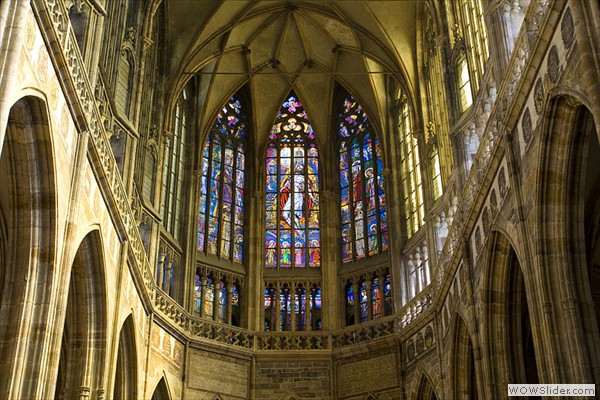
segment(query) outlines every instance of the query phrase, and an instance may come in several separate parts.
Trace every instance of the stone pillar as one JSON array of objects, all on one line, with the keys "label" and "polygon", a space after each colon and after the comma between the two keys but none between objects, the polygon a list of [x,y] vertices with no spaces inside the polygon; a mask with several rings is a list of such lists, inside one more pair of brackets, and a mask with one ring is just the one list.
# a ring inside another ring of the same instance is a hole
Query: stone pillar
[{"label": "stone pillar", "polygon": [[429,260],[427,242],[425,241],[424,240],[422,247],[423,261],[422,265],[423,277],[423,287],[430,285],[431,279],[430,263]]},{"label": "stone pillar", "polygon": [[171,280],[170,278],[171,274],[171,270],[173,266],[173,263],[170,259],[166,265],[167,267],[165,271],[165,281],[164,286],[163,288],[166,293],[170,295],[170,290]]},{"label": "stone pillar", "polygon": [[156,278],[156,282],[161,289],[163,289],[164,266],[166,258],[167,255],[164,253],[160,253],[159,256],[158,265],[158,269]]},{"label": "stone pillar", "polygon": [[417,293],[416,286],[416,269],[414,264],[413,255],[409,253],[408,257],[407,268],[407,274],[406,274],[408,290],[408,301],[415,297]]},{"label": "stone pillar", "polygon": [[200,317],[205,317],[205,312],[204,307],[206,299],[208,278],[205,276],[201,278],[202,284],[201,292],[200,313]]},{"label": "stone pillar", "polygon": [[420,250],[417,246],[414,257],[415,257],[414,261],[415,275],[415,296],[423,290],[423,277],[422,262],[421,257]]}]

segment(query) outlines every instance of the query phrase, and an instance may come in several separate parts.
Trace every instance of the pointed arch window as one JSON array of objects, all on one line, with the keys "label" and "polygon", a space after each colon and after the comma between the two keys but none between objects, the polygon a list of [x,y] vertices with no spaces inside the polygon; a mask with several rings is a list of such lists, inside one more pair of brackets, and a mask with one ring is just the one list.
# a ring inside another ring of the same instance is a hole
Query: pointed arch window
[{"label": "pointed arch window", "polygon": [[171,233],[175,239],[179,240],[181,235],[181,222],[182,200],[184,197],[183,190],[185,175],[186,147],[187,139],[187,134],[189,130],[189,104],[187,92],[184,88],[175,108],[173,131],[173,136],[167,141],[164,154],[165,158],[165,162],[162,181],[162,200],[161,207],[162,211],[163,225],[167,231]]},{"label": "pointed arch window", "polygon": [[340,200],[342,239],[342,262],[346,263],[372,256],[387,250],[388,246],[388,238],[387,215],[382,152],[379,142],[369,123],[367,114],[353,96],[349,96],[344,101],[342,112],[338,116],[339,154]]},{"label": "pointed arch window", "polygon": [[424,209],[422,180],[418,139],[413,135],[409,106],[405,96],[401,94],[400,107],[400,111],[398,117],[398,130],[400,137],[400,148],[401,162],[402,180],[404,199],[403,205],[406,221],[407,234],[409,238],[424,224]]},{"label": "pointed arch window", "polygon": [[266,268],[320,268],[319,179],[319,170],[318,151],[313,130],[302,104],[295,95],[291,94],[281,107],[269,136],[266,153],[266,218],[265,263]]},{"label": "pointed arch window", "polygon": [[244,195],[247,124],[241,101],[234,96],[227,103],[218,115],[215,123],[207,138],[203,149],[201,165],[200,200],[199,206],[197,235],[197,250],[237,263],[242,263],[243,257],[244,231],[243,225],[244,215]]}]

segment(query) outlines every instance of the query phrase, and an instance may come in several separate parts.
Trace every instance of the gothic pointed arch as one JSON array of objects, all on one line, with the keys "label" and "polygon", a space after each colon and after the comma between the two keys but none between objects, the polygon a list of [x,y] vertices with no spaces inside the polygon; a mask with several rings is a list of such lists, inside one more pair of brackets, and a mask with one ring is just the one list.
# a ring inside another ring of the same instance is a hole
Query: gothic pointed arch
[{"label": "gothic pointed arch", "polygon": [[[13,104],[8,114],[6,130],[2,135],[4,141],[1,146],[0,169],[0,178],[3,188],[0,194],[0,212],[3,216],[3,239],[1,260],[0,289],[0,357],[3,361],[0,367],[0,397],[13,398],[30,398],[37,386],[31,382],[31,376],[41,376],[46,369],[42,350],[49,344],[47,328],[52,324],[49,308],[51,291],[39,289],[51,286],[56,273],[56,252],[50,251],[56,244],[57,195],[55,169],[54,145],[46,102],[33,94],[20,99]],[[49,392],[55,383],[48,380],[42,384],[48,398],[54,394]],[[35,336],[22,332],[37,332]],[[20,368],[29,364],[29,369]]]},{"label": "gothic pointed arch", "polygon": [[422,372],[417,387],[414,399],[417,400],[437,400],[438,398],[436,394],[435,390],[430,378],[426,372]]},{"label": "gothic pointed arch", "polygon": [[450,357],[451,361],[451,367],[453,398],[463,398],[478,399],[477,376],[473,342],[467,325],[461,315],[457,314],[454,321],[454,325],[451,331],[453,335],[452,353]]},{"label": "gothic pointed arch", "polygon": [[531,319],[531,310],[536,310],[530,306],[532,295],[527,291],[528,285],[524,276],[522,267],[516,252],[507,235],[498,231],[492,231],[490,238],[490,248],[486,270],[484,274],[486,281],[483,287],[484,293],[484,302],[486,306],[486,319],[483,323],[482,338],[485,348],[481,351],[490,357],[489,361],[494,379],[498,384],[498,395],[504,394],[507,383],[519,383],[534,384],[539,383],[538,369]]},{"label": "gothic pointed arch", "polygon": [[219,113],[204,143],[201,158],[200,198],[199,203],[197,235],[197,250],[210,256],[240,264],[244,261],[244,229],[246,174],[248,150],[248,136],[247,105],[238,94],[231,96]]},{"label": "gothic pointed arch", "polygon": [[93,230],[84,237],[77,251],[72,264],[67,298],[67,302],[61,347],[56,390],[56,397],[78,396],[104,389],[105,383],[102,378],[104,374],[107,339],[107,321],[106,288],[101,237],[99,230]]},{"label": "gothic pointed arch", "polygon": [[[536,203],[539,207],[536,216],[539,240],[534,243],[536,254],[540,255],[540,265],[553,267],[539,268],[538,280],[554,280],[564,283],[557,287],[550,287],[544,294],[553,300],[557,327],[566,323],[573,324],[578,339],[557,331],[556,335],[562,347],[573,350],[569,360],[561,359],[557,362],[564,367],[575,359],[580,360],[577,365],[600,366],[599,346],[600,330],[596,314],[588,304],[600,305],[600,283],[596,266],[597,258],[594,253],[598,240],[598,210],[596,206],[599,180],[597,167],[598,141],[598,124],[594,119],[592,112],[585,105],[585,99],[575,92],[555,91],[547,102],[548,111],[541,123],[541,149],[539,153],[540,168],[535,179],[539,189]],[[574,379],[593,379],[588,367],[569,369]],[[571,312],[559,304],[566,301],[577,311]],[[542,369],[539,378],[544,381],[546,373],[553,373]],[[583,346],[574,346],[580,342]]]},{"label": "gothic pointed arch", "polygon": [[387,251],[389,242],[387,218],[387,200],[385,188],[383,152],[377,134],[373,128],[366,112],[355,97],[348,93],[338,108],[339,112],[336,122],[338,149],[340,192],[341,235],[342,239],[342,264],[374,256]]},{"label": "gothic pointed arch", "polygon": [[133,319],[133,315],[129,315],[123,324],[119,335],[118,348],[115,373],[114,377],[113,398],[117,399],[133,400],[138,398],[138,364],[137,349],[135,337],[135,329]]},{"label": "gothic pointed arch", "polygon": [[171,400],[171,398],[168,387],[166,377],[162,377],[156,386],[153,392],[151,400]]},{"label": "gothic pointed arch", "polygon": [[268,138],[266,154],[266,227],[265,250],[265,268],[290,269],[319,268],[321,264],[321,251],[319,183],[319,153],[313,130],[303,105],[295,93],[291,92],[281,106]]}]

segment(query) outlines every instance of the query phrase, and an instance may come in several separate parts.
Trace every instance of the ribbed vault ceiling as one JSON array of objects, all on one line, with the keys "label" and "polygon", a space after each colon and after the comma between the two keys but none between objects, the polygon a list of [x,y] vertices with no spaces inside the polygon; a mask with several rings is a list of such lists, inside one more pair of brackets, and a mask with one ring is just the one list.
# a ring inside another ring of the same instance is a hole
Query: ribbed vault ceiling
[{"label": "ribbed vault ceiling", "polygon": [[202,120],[212,120],[227,98],[241,87],[249,83],[256,141],[263,141],[283,100],[292,88],[303,103],[316,132],[327,131],[334,87],[336,80],[358,98],[370,115],[373,122],[383,129],[383,111],[387,106],[385,93],[386,81],[390,75],[411,85],[414,80],[416,47],[415,30],[418,1],[275,1],[257,1],[171,0],[167,5],[168,32],[171,77],[175,77],[173,87],[179,88],[193,75],[199,75],[204,103]]}]

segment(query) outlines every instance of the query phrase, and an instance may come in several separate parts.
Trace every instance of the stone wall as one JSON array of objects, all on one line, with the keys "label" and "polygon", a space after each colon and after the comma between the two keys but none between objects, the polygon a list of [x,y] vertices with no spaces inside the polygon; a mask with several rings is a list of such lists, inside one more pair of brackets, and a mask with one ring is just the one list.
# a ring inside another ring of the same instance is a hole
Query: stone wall
[{"label": "stone wall", "polygon": [[331,362],[326,360],[306,360],[292,361],[270,360],[261,360],[256,362],[255,373],[254,398],[263,400],[300,399],[333,399],[331,387]]}]

